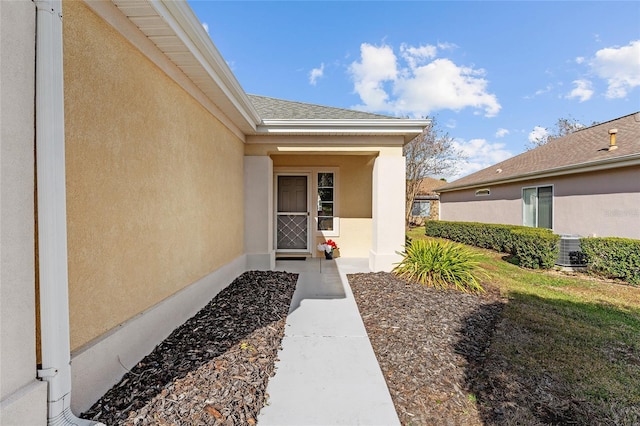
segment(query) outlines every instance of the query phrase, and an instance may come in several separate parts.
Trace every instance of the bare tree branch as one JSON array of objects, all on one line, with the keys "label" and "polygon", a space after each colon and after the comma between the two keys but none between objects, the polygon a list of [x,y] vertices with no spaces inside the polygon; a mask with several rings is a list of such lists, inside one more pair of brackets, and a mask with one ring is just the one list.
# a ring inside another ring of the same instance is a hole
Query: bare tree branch
[{"label": "bare tree branch", "polygon": [[437,127],[437,121],[432,119],[431,124],[418,136],[404,146],[403,152],[406,159],[406,211],[405,218],[408,223],[413,203],[419,189],[421,179],[429,176],[448,175],[456,172],[458,162],[465,160],[466,156],[453,145],[454,139],[447,133],[442,133]]}]

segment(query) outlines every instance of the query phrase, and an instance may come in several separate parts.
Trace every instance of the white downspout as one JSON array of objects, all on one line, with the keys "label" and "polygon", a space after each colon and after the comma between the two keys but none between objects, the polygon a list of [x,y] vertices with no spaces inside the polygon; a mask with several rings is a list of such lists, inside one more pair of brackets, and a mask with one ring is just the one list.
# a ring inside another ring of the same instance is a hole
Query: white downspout
[{"label": "white downspout", "polygon": [[95,425],[100,423],[77,418],[70,410],[71,383],[67,255],[66,201],[65,174],[64,113],[62,31],[62,6],[60,0],[35,0],[36,10],[36,144],[39,268],[41,345],[42,366],[37,375],[48,383],[48,425]]}]

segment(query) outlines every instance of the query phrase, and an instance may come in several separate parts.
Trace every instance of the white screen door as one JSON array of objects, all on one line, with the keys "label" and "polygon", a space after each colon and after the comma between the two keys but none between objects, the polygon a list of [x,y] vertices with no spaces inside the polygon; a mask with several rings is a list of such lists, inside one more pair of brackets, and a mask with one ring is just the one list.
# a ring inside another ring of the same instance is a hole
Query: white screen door
[{"label": "white screen door", "polygon": [[277,250],[282,251],[308,251],[308,221],[309,217],[307,191],[307,176],[278,176],[277,183]]}]

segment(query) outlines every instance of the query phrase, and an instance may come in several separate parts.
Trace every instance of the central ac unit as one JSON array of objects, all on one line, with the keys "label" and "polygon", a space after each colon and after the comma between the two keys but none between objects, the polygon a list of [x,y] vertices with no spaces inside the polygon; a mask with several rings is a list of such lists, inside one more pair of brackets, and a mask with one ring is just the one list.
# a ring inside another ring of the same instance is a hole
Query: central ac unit
[{"label": "central ac unit", "polygon": [[555,265],[570,267],[582,267],[586,266],[586,257],[581,250],[580,239],[581,237],[577,235],[561,235],[559,243],[559,255]]}]

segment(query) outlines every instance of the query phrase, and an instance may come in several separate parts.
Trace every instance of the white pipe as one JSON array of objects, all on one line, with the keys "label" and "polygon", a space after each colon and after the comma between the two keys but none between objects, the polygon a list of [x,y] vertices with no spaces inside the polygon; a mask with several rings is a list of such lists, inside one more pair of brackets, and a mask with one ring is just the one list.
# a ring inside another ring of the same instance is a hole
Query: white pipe
[{"label": "white pipe", "polygon": [[62,6],[60,0],[35,0],[36,10],[36,151],[38,220],[40,315],[42,367],[38,372],[39,377],[48,382],[48,425],[95,425],[100,423],[77,418],[70,410],[71,383],[68,286],[65,169],[62,28]]}]

